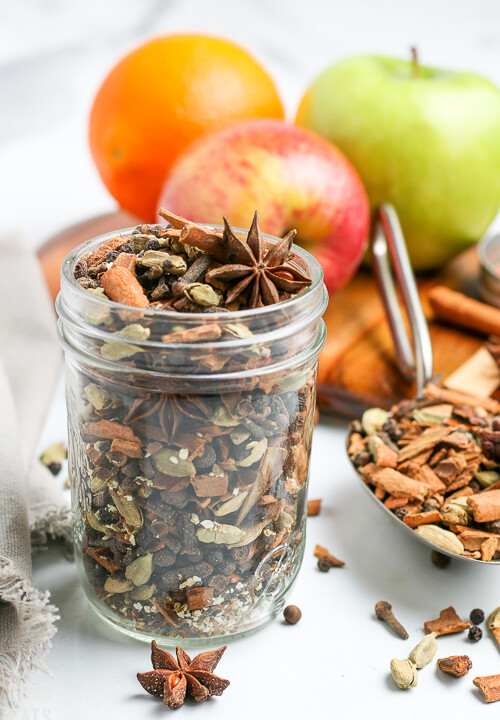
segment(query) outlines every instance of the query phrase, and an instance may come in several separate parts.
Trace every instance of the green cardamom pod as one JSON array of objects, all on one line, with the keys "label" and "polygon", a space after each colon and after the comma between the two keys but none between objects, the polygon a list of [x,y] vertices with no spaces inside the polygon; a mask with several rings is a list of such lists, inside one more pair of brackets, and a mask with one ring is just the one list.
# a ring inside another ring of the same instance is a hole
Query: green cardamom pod
[{"label": "green cardamom pod", "polygon": [[184,288],[184,294],[187,299],[201,306],[207,307],[218,306],[222,299],[221,295],[214,290],[210,285],[196,282],[194,283],[188,283]]}]

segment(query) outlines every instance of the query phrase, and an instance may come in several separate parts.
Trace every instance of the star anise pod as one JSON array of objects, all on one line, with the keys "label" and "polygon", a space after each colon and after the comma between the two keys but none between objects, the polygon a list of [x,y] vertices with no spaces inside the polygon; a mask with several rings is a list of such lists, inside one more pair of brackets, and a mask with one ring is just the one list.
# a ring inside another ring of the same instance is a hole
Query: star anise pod
[{"label": "star anise pod", "polygon": [[279,290],[289,293],[296,293],[311,284],[311,279],[296,267],[286,262],[289,255],[296,231],[291,231],[268,250],[259,230],[258,213],[255,212],[246,242],[236,235],[225,217],[223,240],[228,263],[213,269],[205,275],[208,282],[216,280],[225,282],[238,281],[229,291],[226,298],[226,304],[230,304],[245,291],[249,289],[248,307],[253,308],[263,305],[270,305],[280,301]]},{"label": "star anise pod", "polygon": [[163,698],[165,705],[172,709],[180,707],[184,702],[187,692],[197,702],[202,702],[212,695],[221,695],[230,682],[217,676],[213,673],[227,646],[211,651],[202,652],[192,660],[181,647],[176,648],[177,661],[170,653],[159,648],[153,640],[151,658],[154,670],[144,673],[138,673],[137,678],[146,691],[155,696]]}]

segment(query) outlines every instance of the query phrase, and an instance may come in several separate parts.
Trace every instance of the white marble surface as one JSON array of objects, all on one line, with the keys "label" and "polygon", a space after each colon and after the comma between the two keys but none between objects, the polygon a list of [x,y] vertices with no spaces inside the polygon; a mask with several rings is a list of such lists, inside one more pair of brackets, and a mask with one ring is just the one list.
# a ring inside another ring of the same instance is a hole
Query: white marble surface
[{"label": "white marble surface", "polygon": [[[291,118],[306,83],[328,63],[348,54],[371,52],[405,55],[410,44],[418,44],[423,63],[477,71],[500,84],[500,7],[495,0],[406,0],[173,0],[0,0],[0,231],[15,227],[23,229],[33,247],[66,225],[114,207],[93,166],[87,147],[86,128],[90,100],[111,62],[153,32],[196,30],[231,36],[248,47],[270,68],[282,91]],[[464,617],[476,605],[488,609],[500,604],[499,569],[456,563],[443,572],[431,565],[428,551],[386,520],[360,487],[343,453],[345,422],[331,421],[315,430],[310,496],[324,498],[322,515],[309,521],[306,560],[289,600],[303,608],[303,620],[294,628],[277,621],[253,637],[231,644],[218,669],[232,681],[224,696],[199,706],[187,705],[179,712],[220,719],[249,719],[358,718],[491,717],[499,707],[485,707],[471,683],[472,676],[500,672],[500,654],[489,637],[472,646],[462,636],[441,638],[439,656],[469,652],[475,666],[468,677],[457,681],[440,675],[433,664],[420,673],[420,687],[405,693],[395,689],[387,673],[392,656],[405,656],[422,635],[422,624],[451,603]],[[61,612],[60,628],[46,662],[53,676],[34,674],[28,698],[13,716],[16,720],[115,719],[126,717],[156,718],[165,712],[160,702],[141,691],[134,674],[149,668],[148,648],[107,630],[88,611],[72,565],[55,549],[34,559],[34,578],[39,588],[48,588]],[[373,618],[373,606],[378,599],[388,599],[412,636],[404,643]],[[346,567],[323,575],[316,570],[312,550],[318,541],[346,561]],[[64,402],[60,391],[42,443],[59,440],[65,435]]]}]

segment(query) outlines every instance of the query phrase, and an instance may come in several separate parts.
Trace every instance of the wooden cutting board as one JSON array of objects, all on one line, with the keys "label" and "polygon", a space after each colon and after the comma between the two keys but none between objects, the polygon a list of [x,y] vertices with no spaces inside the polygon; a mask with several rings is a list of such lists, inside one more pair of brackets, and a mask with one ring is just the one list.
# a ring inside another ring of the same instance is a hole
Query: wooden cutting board
[{"label": "wooden cutting board", "polygon": [[[375,280],[370,270],[362,269],[345,288],[332,298],[325,315],[328,328],[328,337],[320,359],[318,398],[320,409],[348,416],[356,416],[369,406],[389,407],[397,400],[414,395],[414,385],[405,380],[398,370],[392,340],[383,307]],[[443,284],[475,297],[479,268],[475,250],[471,248],[449,264],[440,275],[421,277],[418,282],[425,311],[430,321],[430,331],[434,354],[434,370],[445,378],[476,352],[483,342],[482,337],[434,321],[425,300],[426,292],[433,284]],[[88,239],[117,228],[133,226],[138,221],[120,210],[81,222],[59,233],[41,247],[38,254],[50,290],[54,299],[59,289],[59,273],[62,261],[71,249]]]},{"label": "wooden cutting board", "polygon": [[[377,285],[370,270],[362,269],[345,288],[331,299],[325,315],[328,331],[327,341],[320,358],[318,390],[318,402],[320,409],[348,416],[357,416],[370,406],[389,408],[395,401],[415,395],[415,387],[402,376],[398,369],[391,335]],[[443,324],[434,320],[426,299],[426,291],[435,284],[442,284],[476,298],[479,269],[475,248],[471,248],[451,262],[439,275],[420,276],[418,284],[425,314],[428,318],[434,358],[434,372],[444,379],[473,355],[482,345],[484,337]]]}]

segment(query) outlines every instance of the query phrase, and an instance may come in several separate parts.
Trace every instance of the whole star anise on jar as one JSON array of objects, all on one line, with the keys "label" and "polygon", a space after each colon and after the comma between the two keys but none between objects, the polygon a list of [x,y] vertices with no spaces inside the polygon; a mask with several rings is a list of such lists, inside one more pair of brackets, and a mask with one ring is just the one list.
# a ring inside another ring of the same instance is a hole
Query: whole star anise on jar
[{"label": "whole star anise on jar", "polygon": [[238,280],[235,286],[229,289],[226,298],[227,306],[249,288],[250,292],[247,307],[251,308],[280,302],[279,290],[290,293],[296,293],[311,284],[312,280],[295,266],[287,262],[296,231],[292,231],[270,248],[266,250],[266,244],[260,233],[258,222],[258,214],[256,211],[245,242],[236,235],[224,217],[224,238],[225,252],[229,262],[209,271],[206,276],[207,281],[220,281],[227,282]]},{"label": "whole star anise on jar", "polygon": [[210,651],[202,652],[192,660],[181,647],[176,648],[177,661],[170,653],[159,648],[154,640],[151,646],[151,658],[154,670],[144,673],[138,673],[137,678],[145,690],[156,697],[162,697],[165,704],[172,709],[180,707],[184,702],[187,692],[197,702],[202,702],[212,695],[221,695],[230,683],[226,680],[217,676],[213,672],[226,649],[226,646]]}]

